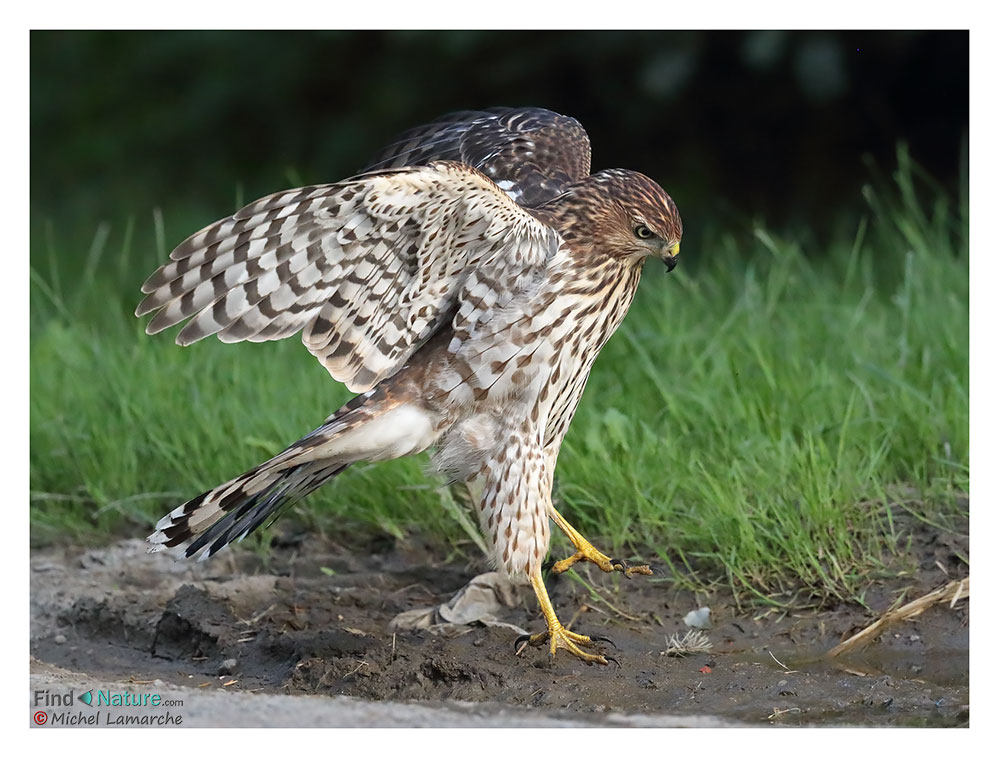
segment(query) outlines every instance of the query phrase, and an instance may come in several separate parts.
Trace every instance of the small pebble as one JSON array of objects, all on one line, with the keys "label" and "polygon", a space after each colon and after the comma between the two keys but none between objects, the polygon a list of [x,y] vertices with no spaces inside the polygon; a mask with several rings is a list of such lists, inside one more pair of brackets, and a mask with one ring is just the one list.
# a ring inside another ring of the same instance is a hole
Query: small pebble
[{"label": "small pebble", "polygon": [[66,643],[67,639],[65,635],[61,634],[57,634],[53,641],[57,644],[61,645]]},{"label": "small pebble", "polygon": [[238,664],[237,659],[231,658],[223,661],[218,670],[219,675],[233,674]]}]

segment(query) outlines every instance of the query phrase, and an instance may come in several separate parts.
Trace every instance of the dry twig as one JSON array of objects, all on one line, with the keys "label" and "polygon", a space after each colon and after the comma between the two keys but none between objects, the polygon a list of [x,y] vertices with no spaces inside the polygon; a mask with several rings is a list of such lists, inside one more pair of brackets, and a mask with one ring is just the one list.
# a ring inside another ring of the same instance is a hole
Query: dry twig
[{"label": "dry twig", "polygon": [[787,673],[798,673],[798,670],[791,670],[782,662],[768,649],[767,651],[771,658]]},{"label": "dry twig", "polygon": [[894,624],[914,618],[933,605],[947,602],[952,609],[959,600],[970,597],[970,577],[960,580],[955,580],[900,607],[883,614],[879,619],[845,641],[837,645],[826,653],[826,658],[833,658],[856,649],[868,643],[877,635]]}]

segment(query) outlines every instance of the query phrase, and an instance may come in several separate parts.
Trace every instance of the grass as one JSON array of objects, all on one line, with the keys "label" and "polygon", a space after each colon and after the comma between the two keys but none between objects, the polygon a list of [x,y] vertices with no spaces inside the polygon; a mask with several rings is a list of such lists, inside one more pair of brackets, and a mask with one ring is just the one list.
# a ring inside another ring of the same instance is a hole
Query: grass
[{"label": "grass", "polygon": [[[684,249],[684,264],[669,276],[650,266],[628,319],[599,357],[559,460],[558,495],[567,516],[586,535],[603,535],[614,550],[663,559],[676,579],[696,586],[722,578],[739,592],[775,601],[781,591],[804,587],[816,594],[860,597],[866,584],[906,551],[906,522],[916,519],[945,528],[966,516],[968,481],[968,269],[966,201],[954,202],[900,152],[893,179],[864,190],[870,210],[850,234],[818,251],[798,237],[759,229],[741,236],[721,235],[698,250]],[[296,341],[225,346],[213,340],[180,350],[167,335],[148,337],[132,314],[141,281],[169,252],[163,221],[159,216],[151,230],[129,220],[119,229],[101,225],[89,246],[63,241],[53,228],[35,237],[31,287],[31,524],[35,544],[61,539],[95,540],[109,533],[142,535],[171,506],[252,466],[311,429],[349,396]],[[404,538],[415,531],[439,536],[442,548],[459,553],[475,549],[476,528],[448,490],[424,475],[425,458],[355,467],[295,509],[316,528],[337,532],[347,524]],[[212,218],[171,225],[170,244]]]}]

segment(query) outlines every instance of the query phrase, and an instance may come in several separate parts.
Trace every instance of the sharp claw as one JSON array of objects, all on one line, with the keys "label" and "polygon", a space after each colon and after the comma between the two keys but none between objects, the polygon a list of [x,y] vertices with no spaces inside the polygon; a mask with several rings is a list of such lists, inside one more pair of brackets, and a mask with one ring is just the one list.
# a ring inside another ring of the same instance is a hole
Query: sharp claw
[{"label": "sharp claw", "polygon": [[612,662],[620,669],[621,665],[617,659],[611,656],[605,656],[607,655],[603,656],[607,661]]},{"label": "sharp claw", "polygon": [[604,636],[596,635],[590,635],[591,641],[604,642],[611,645],[615,649],[619,649],[617,645],[609,638]]},{"label": "sharp claw", "polygon": [[515,655],[518,656],[524,651],[530,642],[531,635],[525,634],[517,637],[514,644],[515,650]]}]

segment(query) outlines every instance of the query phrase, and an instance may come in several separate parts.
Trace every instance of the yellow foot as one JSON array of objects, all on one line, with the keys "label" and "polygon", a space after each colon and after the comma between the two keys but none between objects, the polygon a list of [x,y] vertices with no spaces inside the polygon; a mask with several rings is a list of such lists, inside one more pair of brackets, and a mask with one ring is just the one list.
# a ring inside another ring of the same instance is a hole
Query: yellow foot
[{"label": "yellow foot", "polygon": [[550,507],[550,515],[552,519],[567,536],[576,548],[577,552],[573,555],[554,564],[553,570],[557,574],[563,573],[580,560],[593,563],[605,572],[621,571],[629,578],[635,575],[652,575],[652,570],[648,565],[630,566],[624,561],[610,558],[598,550],[567,522],[556,509]]},{"label": "yellow foot", "polygon": [[609,639],[602,637],[591,637],[569,631],[557,621],[544,632],[533,635],[522,635],[516,642],[516,654],[520,655],[528,645],[540,648],[547,640],[550,644],[550,655],[553,660],[558,649],[564,649],[588,664],[598,663],[606,666],[609,661],[615,659],[599,654],[591,654],[583,650],[581,646],[588,646],[601,642],[607,642],[611,644]]},{"label": "yellow foot", "polygon": [[558,574],[565,572],[576,563],[582,561],[594,563],[604,572],[622,571],[626,577],[630,578],[635,575],[652,575],[652,569],[647,565],[631,566],[624,561],[610,558],[585,541],[581,541],[582,543],[575,554],[554,564],[553,571]]},{"label": "yellow foot", "polygon": [[548,641],[550,645],[550,654],[553,660],[558,649],[565,649],[588,664],[597,663],[606,665],[610,659],[604,655],[587,653],[580,647],[592,645],[599,641],[611,643],[609,639],[600,637],[590,637],[567,630],[558,619],[553,607],[542,579],[540,566],[535,566],[530,572],[530,580],[538,598],[540,607],[547,626],[547,631],[539,634],[521,636],[515,643],[517,656],[524,651],[527,645],[539,646]]}]

